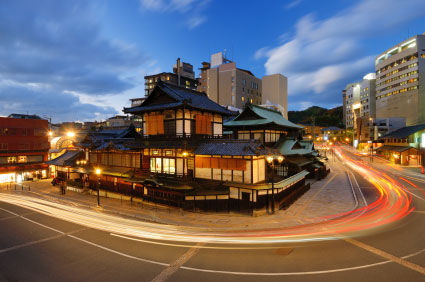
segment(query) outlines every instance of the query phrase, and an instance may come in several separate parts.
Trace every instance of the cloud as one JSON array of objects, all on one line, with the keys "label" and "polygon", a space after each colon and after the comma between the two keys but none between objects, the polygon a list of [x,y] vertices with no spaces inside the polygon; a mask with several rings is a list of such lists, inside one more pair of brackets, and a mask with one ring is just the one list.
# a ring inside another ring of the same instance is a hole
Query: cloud
[{"label": "cloud", "polygon": [[302,0],[296,0],[292,1],[287,4],[286,4],[284,8],[288,10],[293,8],[297,6],[302,3]]},{"label": "cloud", "polygon": [[[304,15],[295,25],[294,35],[290,38],[285,35],[285,41],[278,46],[261,48],[255,54],[255,58],[266,58],[265,66],[266,74],[281,73],[289,77],[289,87],[290,101],[300,105],[309,101],[323,104],[326,98],[329,104],[342,100],[340,91],[348,82],[360,80],[368,72],[374,71],[374,54],[366,54],[365,49],[368,39],[373,38],[382,33],[388,33],[394,28],[414,19],[425,15],[425,2],[420,0],[409,0],[405,1],[391,0],[364,0],[328,18],[317,20],[313,14]],[[294,1],[287,5],[294,4],[299,1]]]},{"label": "cloud", "polygon": [[105,119],[110,116],[118,113],[114,108],[107,106],[98,106],[87,103],[82,103],[79,98],[75,96],[46,89],[40,89],[28,87],[24,85],[13,85],[9,83],[9,85],[6,84],[0,85],[0,94],[2,102],[0,105],[0,113],[7,115],[11,113],[23,113],[36,114],[42,116],[51,116],[53,122],[81,120],[81,121]]},{"label": "cloud", "polygon": [[192,29],[200,25],[206,21],[206,17],[200,16],[196,16],[191,18],[188,20],[188,25],[189,29]]},{"label": "cloud", "polygon": [[[104,96],[115,95],[127,91],[135,86],[134,82],[125,75],[149,63],[149,59],[133,44],[103,37],[98,18],[102,10],[102,6],[96,6],[95,2],[83,1],[7,1],[0,5],[0,35],[1,39],[0,50],[0,95],[2,102],[5,96],[9,97],[8,91],[12,90],[18,97],[28,101],[13,102],[9,100],[13,108],[2,105],[0,114],[7,115],[10,110],[20,112],[38,110],[45,114],[54,113],[67,118],[71,118],[71,114],[77,115],[81,121],[80,115],[88,119],[96,117],[95,113],[105,113],[116,114],[115,109],[108,107],[100,107],[83,103],[70,93],[82,93],[88,96]],[[51,99],[58,102],[55,107],[62,107],[63,113],[54,112],[53,107],[42,108],[32,97],[36,97],[44,101]],[[91,111],[86,113],[78,112],[87,109]],[[32,108],[30,101],[35,102]],[[23,95],[17,92],[22,91]]]},{"label": "cloud", "polygon": [[141,6],[143,10],[153,11],[158,12],[176,12],[187,15],[188,19],[186,22],[187,28],[191,29],[195,28],[206,22],[207,18],[203,13],[206,7],[210,0],[140,0]]}]

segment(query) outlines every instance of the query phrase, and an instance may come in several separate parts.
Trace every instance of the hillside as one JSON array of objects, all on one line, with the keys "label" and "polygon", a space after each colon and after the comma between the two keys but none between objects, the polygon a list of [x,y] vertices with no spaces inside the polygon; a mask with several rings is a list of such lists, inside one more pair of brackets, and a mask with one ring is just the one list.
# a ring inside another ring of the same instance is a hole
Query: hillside
[{"label": "hillside", "polygon": [[314,106],[302,111],[288,111],[288,117],[290,121],[296,123],[309,124],[313,124],[313,116],[315,119],[315,124],[319,126],[336,126],[342,128],[343,126],[343,117],[342,106],[331,109],[327,109],[316,106]]}]

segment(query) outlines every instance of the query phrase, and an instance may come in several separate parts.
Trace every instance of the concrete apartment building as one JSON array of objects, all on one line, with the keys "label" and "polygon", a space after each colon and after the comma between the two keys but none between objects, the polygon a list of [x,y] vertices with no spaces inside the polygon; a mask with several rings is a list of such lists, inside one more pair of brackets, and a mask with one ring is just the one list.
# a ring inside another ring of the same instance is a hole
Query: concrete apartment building
[{"label": "concrete apartment building", "polygon": [[211,64],[203,63],[203,68],[201,68],[200,78],[198,90],[206,93],[211,100],[221,105],[231,106],[242,109],[247,101],[248,102],[258,105],[262,104],[261,79],[257,78],[248,70],[241,69],[236,67],[236,63],[226,59],[221,52],[211,55]]},{"label": "concrete apartment building", "polygon": [[344,106],[345,116],[345,124],[346,128],[356,128],[356,119],[361,116],[360,115],[360,106],[361,108],[360,99],[360,84],[358,83],[351,83],[347,85],[343,91],[344,94],[345,92],[345,102]]},{"label": "concrete apartment building", "polygon": [[288,116],[288,81],[287,77],[283,76],[284,75],[277,73],[279,74],[274,74],[262,77],[262,104],[266,105],[270,104],[278,106],[277,107],[287,120]]},{"label": "concrete apartment building", "polygon": [[425,35],[421,34],[410,38],[396,45],[377,56],[375,61],[376,77],[376,118],[405,117],[407,126],[425,123],[425,85],[423,84],[425,72]]},{"label": "concrete apartment building", "polygon": [[287,111],[288,81],[286,77],[280,74],[274,74],[265,76],[261,79],[256,77],[248,70],[237,68],[236,63],[226,58],[222,52],[211,55],[211,63],[203,62],[198,83],[198,90],[207,93],[208,97],[219,104],[239,108],[243,108],[246,102],[258,105],[262,104],[268,106],[273,106],[281,112],[287,119]]},{"label": "concrete apartment building", "polygon": [[372,118],[372,119],[376,118],[376,76],[374,73],[370,73],[364,76],[360,84],[360,117]]},{"label": "concrete apartment building", "polygon": [[[166,81],[167,83],[178,86],[184,87],[188,89],[196,90],[198,81],[195,78],[195,74],[193,70],[193,66],[190,64],[185,62],[181,62],[179,57],[177,63],[173,65],[173,72],[162,72],[157,74],[149,75],[145,76],[145,96],[148,96],[153,90],[158,80]],[[138,100],[137,98],[132,100]]]}]

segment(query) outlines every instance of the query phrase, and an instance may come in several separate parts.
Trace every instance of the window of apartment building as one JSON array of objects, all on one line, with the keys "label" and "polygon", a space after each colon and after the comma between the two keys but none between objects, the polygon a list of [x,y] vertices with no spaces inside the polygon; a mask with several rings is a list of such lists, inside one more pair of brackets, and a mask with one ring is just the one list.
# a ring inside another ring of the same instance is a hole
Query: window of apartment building
[{"label": "window of apartment building", "polygon": [[22,134],[23,136],[27,136],[28,134],[28,129],[24,128],[23,130],[22,128]]},{"label": "window of apartment building", "polygon": [[13,135],[12,136],[17,134],[17,129],[15,128],[10,128],[9,131],[9,135]]},{"label": "window of apartment building", "polygon": [[0,143],[0,150],[8,150],[8,143]]},{"label": "window of apartment building", "polygon": [[242,79],[242,83],[245,87],[246,83],[246,79]]},{"label": "window of apartment building", "polygon": [[234,81],[234,76],[232,76],[232,84]]}]

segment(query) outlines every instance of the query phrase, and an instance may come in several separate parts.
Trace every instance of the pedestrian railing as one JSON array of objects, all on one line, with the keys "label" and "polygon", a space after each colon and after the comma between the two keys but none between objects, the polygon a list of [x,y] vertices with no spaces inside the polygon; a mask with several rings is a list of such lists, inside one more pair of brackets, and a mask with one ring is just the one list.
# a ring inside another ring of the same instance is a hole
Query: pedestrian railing
[{"label": "pedestrian railing", "polygon": [[0,186],[0,190],[18,191],[31,191],[31,186],[29,185],[24,184],[20,183],[8,182],[10,183],[1,183]]}]

